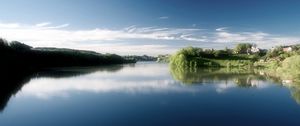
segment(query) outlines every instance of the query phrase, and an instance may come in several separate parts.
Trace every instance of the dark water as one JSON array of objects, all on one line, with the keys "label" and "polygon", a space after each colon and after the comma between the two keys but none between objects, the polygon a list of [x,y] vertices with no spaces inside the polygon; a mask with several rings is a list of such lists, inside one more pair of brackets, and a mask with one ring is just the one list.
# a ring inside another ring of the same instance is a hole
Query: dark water
[{"label": "dark water", "polygon": [[298,87],[287,83],[281,84],[282,80],[269,77],[260,73],[255,73],[244,71],[213,70],[183,71],[169,69],[168,64],[148,63],[138,63],[134,65],[113,66],[98,68],[88,68],[64,69],[40,72],[27,75],[23,77],[12,78],[5,83],[20,85],[15,87],[1,89],[1,99],[2,111],[0,114],[0,125],[3,126],[107,126],[156,126],[160,125],[165,126],[170,126],[179,125],[183,126],[204,125],[241,125],[245,126],[262,125],[286,125],[295,126],[300,125],[300,105],[296,103],[300,98],[300,92]]}]

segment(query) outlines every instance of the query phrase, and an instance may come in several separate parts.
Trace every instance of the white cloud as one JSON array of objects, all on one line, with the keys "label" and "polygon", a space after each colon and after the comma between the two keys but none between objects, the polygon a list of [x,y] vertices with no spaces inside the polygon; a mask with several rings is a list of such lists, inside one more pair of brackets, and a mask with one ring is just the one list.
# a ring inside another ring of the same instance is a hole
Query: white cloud
[{"label": "white cloud", "polygon": [[72,47],[76,49],[92,50],[103,53],[107,53],[107,52],[111,53],[115,53],[124,55],[128,55],[133,54],[142,55],[146,54],[149,55],[166,54],[173,53],[177,51],[177,49],[170,47],[172,46],[166,45],[157,45],[153,44],[141,45],[130,45],[118,43],[114,44],[96,44],[80,45],[76,45]]},{"label": "white cloud", "polygon": [[[180,84],[172,79],[169,74],[168,67],[162,67],[163,64],[150,65],[144,64],[136,64],[135,68],[129,65],[125,65],[121,70],[113,72],[108,72],[100,71],[93,73],[80,76],[76,76],[75,78],[62,78],[58,79],[48,78],[33,78],[29,83],[23,86],[21,91],[17,95],[17,97],[32,96],[45,99],[54,97],[64,97],[69,95],[75,92],[103,93],[109,93],[113,92],[124,93],[136,94],[153,93],[163,93],[174,92],[178,93],[185,92],[196,92],[201,91],[201,89],[189,86],[185,86]],[[150,71],[145,71],[145,68],[152,70]],[[136,78],[145,78],[140,80]]]},{"label": "white cloud", "polygon": [[219,28],[219,31],[215,33],[215,34],[212,39],[212,41],[219,43],[227,43],[231,42],[233,43],[244,42],[248,42],[257,44],[260,47],[265,48],[269,48],[280,45],[299,44],[300,42],[300,38],[298,37],[282,36],[278,35],[274,35],[264,32],[235,32],[225,31],[224,29],[220,30]]},{"label": "white cloud", "polygon": [[0,28],[17,28],[21,26],[17,23],[1,23],[0,21]]},{"label": "white cloud", "polygon": [[8,24],[0,24],[1,30],[0,28],[1,37],[13,40],[26,41],[24,42],[30,41],[41,42],[40,44],[47,42],[52,42],[56,41],[65,42],[88,41],[107,41],[111,40],[134,39],[145,39],[168,40],[179,40],[182,38],[178,37],[182,34],[188,34],[201,29],[192,29],[170,28],[143,27],[140,28],[135,26],[131,26],[126,28],[117,30],[107,29],[100,29],[98,28],[90,30],[69,30],[61,29],[70,25],[66,24],[55,26],[48,26],[51,24],[47,22],[45,23],[40,23],[32,26],[30,25]]},{"label": "white cloud", "polygon": [[206,36],[201,36],[197,38],[198,37],[193,36],[193,34],[188,34],[186,35],[181,35],[180,38],[184,40],[191,41],[203,42],[207,42],[208,40],[207,41]]},{"label": "white cloud", "polygon": [[217,28],[216,31],[224,31],[228,28],[226,27],[220,27],[222,28]]},{"label": "white cloud", "polygon": [[69,26],[69,24],[63,24],[61,25],[56,26],[44,27],[46,28],[53,29],[57,29],[64,28]]},{"label": "white cloud", "polygon": [[52,24],[49,22],[44,22],[42,23],[41,23],[34,25],[38,27],[42,27]]},{"label": "white cloud", "polygon": [[[125,28],[116,30],[110,29],[102,29],[98,28],[89,30],[69,30],[63,29],[69,25],[65,24],[56,26],[52,26],[50,22],[44,22],[38,24],[32,25],[20,24],[16,25],[8,24],[4,24],[0,25],[0,26],[4,26],[0,29],[0,36],[9,40],[15,40],[20,41],[35,47],[40,46],[44,46],[49,47],[49,46],[69,48],[84,49],[93,50],[102,52],[106,51],[110,53],[131,54],[137,54],[141,53],[145,54],[149,54],[149,53],[153,55],[161,53],[167,53],[174,52],[174,49],[167,47],[171,45],[162,44],[156,44],[146,43],[137,45],[125,44],[121,44],[123,39],[128,41],[139,40],[151,40],[155,41],[166,40],[168,41],[177,40],[191,41],[193,39],[191,35],[192,34],[202,29],[171,28],[151,27],[142,27],[132,26]],[[194,38],[194,41],[202,41],[201,38]],[[89,44],[89,42],[95,42],[95,44]]]},{"label": "white cloud", "polygon": [[161,16],[163,17],[159,17],[159,19],[169,19],[169,17],[167,16]]},{"label": "white cloud", "polygon": [[[299,43],[300,37],[291,37],[276,35],[264,32],[232,32],[226,27],[218,28],[212,31],[195,28],[179,28],[157,27],[139,27],[134,25],[132,26],[119,29],[112,29],[98,28],[87,30],[69,30],[65,28],[69,26],[69,24],[53,25],[49,22],[44,22],[32,25],[28,24],[14,23],[6,23],[0,22],[0,37],[10,40],[17,40],[36,47],[39,46],[46,46],[70,48],[85,49],[103,52],[104,51],[108,51],[109,53],[132,54],[139,54],[139,52],[146,54],[172,53],[177,49],[181,47],[192,45],[212,46],[237,43],[238,42],[252,42],[264,48],[278,45]],[[138,44],[133,44],[133,42],[138,42]],[[170,43],[161,43],[166,41]],[[127,40],[127,43],[123,42]],[[175,43],[177,44],[175,48]]]}]

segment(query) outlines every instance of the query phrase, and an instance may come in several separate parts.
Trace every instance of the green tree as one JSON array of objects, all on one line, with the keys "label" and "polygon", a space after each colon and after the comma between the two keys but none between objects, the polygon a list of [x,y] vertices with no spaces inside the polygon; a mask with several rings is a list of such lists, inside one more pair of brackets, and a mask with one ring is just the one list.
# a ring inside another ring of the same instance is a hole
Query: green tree
[{"label": "green tree", "polygon": [[30,50],[32,47],[17,41],[13,41],[9,44],[12,49],[19,51]]},{"label": "green tree", "polygon": [[239,54],[246,54],[247,52],[247,50],[251,49],[252,45],[253,44],[247,43],[242,43],[238,44],[235,48],[234,51]]}]

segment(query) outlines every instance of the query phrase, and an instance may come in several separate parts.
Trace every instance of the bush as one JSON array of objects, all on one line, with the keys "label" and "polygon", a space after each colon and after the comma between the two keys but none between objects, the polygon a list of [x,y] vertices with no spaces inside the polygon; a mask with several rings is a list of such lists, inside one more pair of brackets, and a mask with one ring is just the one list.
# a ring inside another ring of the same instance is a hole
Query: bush
[{"label": "bush", "polygon": [[229,67],[227,66],[234,67],[241,67],[250,66],[253,64],[253,60],[259,58],[255,55],[249,55],[251,56],[244,54],[229,54],[228,51],[223,50],[219,50],[207,49],[203,51],[203,49],[199,48],[192,47],[188,47],[180,50],[174,55],[170,57],[170,64],[179,67],[188,67],[192,68],[201,67]]},{"label": "bush", "polygon": [[252,44],[248,43],[242,43],[238,44],[235,48],[234,51],[239,54],[246,54],[249,48],[250,50],[252,46]]},{"label": "bush", "polygon": [[280,68],[287,70],[292,70],[299,71],[300,73],[300,55],[295,55],[290,57],[289,57],[285,59],[282,63],[282,67]]},{"label": "bush", "polygon": [[286,58],[283,62],[282,60],[281,66],[280,66],[276,69],[276,73],[281,79],[286,80],[292,80],[296,82],[299,82],[300,80],[299,81],[300,75],[300,55],[296,55]]}]

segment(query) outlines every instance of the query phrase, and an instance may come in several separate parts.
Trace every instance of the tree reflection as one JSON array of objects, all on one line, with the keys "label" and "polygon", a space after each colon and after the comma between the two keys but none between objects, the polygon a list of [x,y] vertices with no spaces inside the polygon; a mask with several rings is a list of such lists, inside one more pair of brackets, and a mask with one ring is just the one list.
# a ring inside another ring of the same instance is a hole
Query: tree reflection
[{"label": "tree reflection", "polygon": [[1,83],[0,94],[0,111],[3,111],[7,103],[11,96],[16,94],[22,87],[25,83],[29,82],[30,78],[31,77],[33,73],[29,71],[26,70],[26,72],[22,70],[23,71],[13,70],[8,70],[4,68],[2,70],[1,68],[0,79]]},{"label": "tree reflection", "polygon": [[91,67],[63,68],[55,69],[55,68],[39,70],[31,70],[28,68],[23,68],[11,67],[7,66],[5,67],[1,66],[0,77],[1,86],[0,91],[0,111],[4,110],[10,98],[14,95],[27,83],[33,78],[45,77],[52,78],[62,78],[71,77],[89,74],[100,71],[111,72],[116,72],[122,69],[124,65],[110,65],[112,66],[95,67]]},{"label": "tree reflection", "polygon": [[[280,69],[276,71],[268,70],[266,70],[264,71],[266,76],[267,76],[276,82],[279,83],[290,90],[292,98],[300,105],[300,73],[295,69]],[[295,72],[296,71],[298,72]]]},{"label": "tree reflection", "polygon": [[300,104],[300,90],[298,89],[296,90],[291,92],[291,94],[294,100],[299,104]]},{"label": "tree reflection", "polygon": [[283,84],[290,89],[292,98],[300,105],[300,83],[295,83],[291,84]]},{"label": "tree reflection", "polygon": [[179,81],[184,84],[188,85],[203,84],[208,84],[206,83],[213,84],[219,82],[223,82],[227,84],[230,81],[237,85],[237,87],[247,88],[259,86],[259,81],[272,81],[274,85],[275,84],[278,84],[288,88],[291,92],[291,95],[295,101],[299,104],[300,104],[300,76],[299,74],[295,74],[295,72],[283,71],[279,72],[260,69],[238,69],[216,68],[201,68],[197,69],[191,68],[182,68],[174,67],[170,66],[170,72],[175,80]]},{"label": "tree reflection", "polygon": [[243,87],[250,87],[256,83],[258,79],[265,79],[260,76],[256,76],[254,71],[250,69],[237,69],[217,68],[208,68],[204,69],[204,68],[195,69],[183,68],[174,67],[170,66],[170,71],[174,79],[179,81],[183,83],[184,84],[201,84],[207,82],[229,81],[231,81],[235,82],[238,86]]}]

